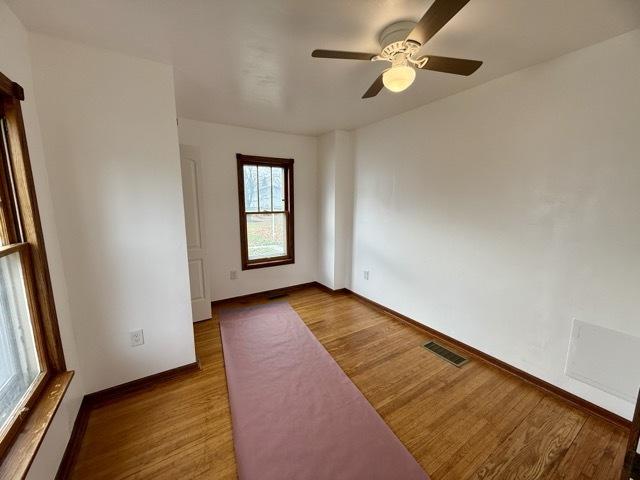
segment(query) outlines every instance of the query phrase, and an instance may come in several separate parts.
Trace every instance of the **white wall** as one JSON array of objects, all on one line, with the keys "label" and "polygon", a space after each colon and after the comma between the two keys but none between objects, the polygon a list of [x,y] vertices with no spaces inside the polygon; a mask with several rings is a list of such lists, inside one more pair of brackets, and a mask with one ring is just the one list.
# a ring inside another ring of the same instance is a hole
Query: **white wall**
[{"label": "white wall", "polygon": [[318,227],[318,281],[328,287],[334,289],[344,288],[350,283],[351,263],[351,241],[353,214],[353,178],[354,136],[352,132],[342,131],[332,131],[320,137],[318,141],[318,211],[319,220]]},{"label": "white wall", "polygon": [[318,262],[317,281],[333,290],[335,281],[335,243],[336,239],[335,224],[335,132],[330,132],[318,138],[317,160],[318,164]]},{"label": "white wall", "polygon": [[[313,281],[316,279],[317,263],[317,224],[316,137],[284,134],[189,120],[180,118],[179,123],[180,143],[199,149],[202,165],[203,213],[208,250],[211,299],[216,300]],[[288,158],[294,158],[295,264],[245,271],[241,270],[236,153]],[[238,278],[230,281],[230,271],[237,271]]]},{"label": "white wall", "polygon": [[[33,34],[31,40],[34,79],[46,161],[49,172],[52,197],[65,269],[79,355],[87,391],[92,392],[196,361],[192,325],[172,67],[157,63]],[[129,342],[129,331],[144,328],[145,345],[133,348]]]},{"label": "white wall", "polygon": [[22,104],[23,114],[36,190],[48,259],[58,318],[67,367],[76,370],[75,375],[31,468],[28,478],[32,480],[47,480],[52,478],[64,451],[81,399],[84,394],[83,375],[78,359],[69,306],[66,283],[49,187],[49,179],[45,163],[33,87],[31,63],[28,40],[28,33],[4,2],[0,2],[0,71],[14,81],[20,84],[25,90],[25,100]]},{"label": "white wall", "polygon": [[[459,94],[358,130],[356,152],[356,199],[354,229],[353,290],[612,411],[630,417],[633,405],[563,374],[573,318],[635,336],[640,336],[639,308],[640,262],[640,94],[640,30],[635,31],[504,77]],[[371,270],[370,281],[364,281],[362,271]],[[625,374],[623,364],[611,375]],[[633,362],[638,352],[628,352]]]},{"label": "white wall", "polygon": [[333,288],[338,289],[347,287],[351,281],[352,243],[354,196],[354,167],[355,137],[354,132],[336,131],[336,142],[335,191],[336,199],[335,220],[336,224],[335,255],[335,280]]}]

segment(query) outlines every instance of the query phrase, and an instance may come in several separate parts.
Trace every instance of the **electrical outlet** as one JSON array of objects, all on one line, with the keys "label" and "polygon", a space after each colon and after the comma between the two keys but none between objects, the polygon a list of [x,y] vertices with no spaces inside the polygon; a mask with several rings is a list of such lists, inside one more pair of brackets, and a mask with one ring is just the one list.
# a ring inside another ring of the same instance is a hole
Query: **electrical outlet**
[{"label": "electrical outlet", "polygon": [[236,280],[237,278],[237,271],[230,271],[230,280]]},{"label": "electrical outlet", "polygon": [[365,280],[369,280],[370,276],[370,272],[369,270],[365,270],[364,273],[364,278]]},{"label": "electrical outlet", "polygon": [[128,334],[130,334],[130,345],[133,347],[140,346],[144,344],[144,338],[143,331],[141,328],[140,330],[132,331]]}]

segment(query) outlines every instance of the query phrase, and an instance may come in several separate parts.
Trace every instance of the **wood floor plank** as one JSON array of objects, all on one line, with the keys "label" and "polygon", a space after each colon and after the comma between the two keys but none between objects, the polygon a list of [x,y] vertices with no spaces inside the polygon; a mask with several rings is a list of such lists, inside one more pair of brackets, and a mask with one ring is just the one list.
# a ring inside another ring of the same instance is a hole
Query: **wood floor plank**
[{"label": "wood floor plank", "polygon": [[[597,468],[596,469],[592,478],[599,480],[605,480],[611,478],[612,473],[621,471],[620,465],[623,464],[625,452],[621,452],[618,446],[621,442],[626,443],[627,439],[627,435],[619,431],[613,431],[608,443],[604,450]],[[616,478],[620,475],[618,474]]]},{"label": "wood floor plank", "polygon": [[524,420],[535,408],[544,397],[543,393],[534,388],[525,389],[519,386],[485,417],[486,427],[474,435],[468,436],[461,447],[456,451],[451,453],[445,463],[432,473],[433,480],[453,480],[470,478],[486,461],[491,454]]},{"label": "wood floor plank", "polygon": [[564,480],[568,478],[593,479],[600,462],[610,440],[613,432],[606,433],[602,431],[602,420],[591,417],[586,421],[580,434],[573,443],[569,450],[555,472],[555,477],[559,480]]},{"label": "wood floor plank", "polygon": [[[476,359],[461,368],[454,367],[421,347],[430,338],[425,333],[348,295],[333,295],[311,287],[290,294],[280,301],[288,301],[315,335],[434,480],[497,479],[582,479],[617,480],[625,451],[625,430],[590,415],[503,371]],[[237,475],[233,446],[231,422],[219,329],[214,308],[214,319],[194,325],[196,344],[201,370],[105,404],[91,412],[89,423],[71,478],[84,480],[177,479],[236,479]],[[224,306],[246,306],[256,300],[242,300]]]},{"label": "wood floor plank", "polygon": [[525,478],[533,480],[549,478],[573,442],[586,420],[587,415],[564,404],[559,400],[547,396],[538,404],[534,410],[503,443],[492,455],[486,463],[480,467],[473,478],[477,480],[492,480],[500,478]]}]

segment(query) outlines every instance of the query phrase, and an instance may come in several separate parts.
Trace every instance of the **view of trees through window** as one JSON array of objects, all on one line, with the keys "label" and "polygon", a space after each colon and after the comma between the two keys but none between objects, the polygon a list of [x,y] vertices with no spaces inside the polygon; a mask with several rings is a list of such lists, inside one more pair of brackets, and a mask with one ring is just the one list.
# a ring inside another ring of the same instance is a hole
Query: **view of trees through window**
[{"label": "view of trees through window", "polygon": [[287,255],[287,226],[285,210],[285,169],[281,167],[258,165],[244,165],[243,169],[244,181],[244,192],[248,256],[249,260],[283,257]]},{"label": "view of trees through window", "polygon": [[241,244],[242,270],[294,263],[293,206],[293,159],[265,157],[237,154]]}]

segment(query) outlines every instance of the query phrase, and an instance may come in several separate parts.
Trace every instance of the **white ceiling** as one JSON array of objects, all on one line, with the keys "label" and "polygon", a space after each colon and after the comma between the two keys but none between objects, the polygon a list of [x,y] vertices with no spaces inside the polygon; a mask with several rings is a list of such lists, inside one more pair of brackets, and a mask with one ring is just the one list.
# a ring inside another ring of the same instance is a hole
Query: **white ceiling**
[{"label": "white ceiling", "polygon": [[174,64],[178,115],[186,118],[295,133],[316,134],[335,129],[352,129],[405,111],[520,69],[640,27],[640,0],[473,0],[423,48],[423,53],[483,60],[485,64],[471,78],[423,71],[409,90],[400,94],[393,94],[385,90],[376,98],[365,100],[359,98],[387,64],[339,60],[312,59],[309,53],[316,48],[379,52],[377,35],[388,24],[398,20],[419,20],[432,0],[12,0],[6,2],[30,30],[167,63]]}]

